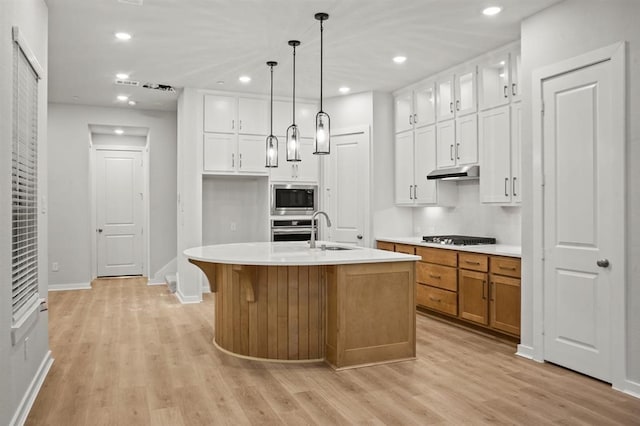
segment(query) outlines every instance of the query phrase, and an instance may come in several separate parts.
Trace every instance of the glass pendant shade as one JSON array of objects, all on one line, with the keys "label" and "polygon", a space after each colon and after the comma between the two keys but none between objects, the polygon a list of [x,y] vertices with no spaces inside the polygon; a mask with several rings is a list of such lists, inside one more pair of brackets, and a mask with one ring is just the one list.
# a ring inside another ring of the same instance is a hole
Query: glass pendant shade
[{"label": "glass pendant shade", "polygon": [[313,154],[320,155],[326,155],[330,153],[330,118],[328,114],[324,112],[322,107],[323,101],[323,22],[329,18],[329,15],[325,13],[315,13],[315,19],[320,21],[320,110],[316,116],[316,130]]},{"label": "glass pendant shade", "polygon": [[269,168],[273,168],[278,167],[278,141],[277,137],[273,135],[273,67],[278,65],[276,61],[270,61],[266,63],[270,68],[271,77],[271,81],[270,88],[271,86],[270,105],[270,133],[266,140],[266,152],[265,167]]},{"label": "glass pendant shade", "polygon": [[300,138],[298,126],[293,124],[287,128],[287,161],[301,161],[300,152]]},{"label": "glass pendant shade", "polygon": [[278,140],[276,136],[271,135],[266,138],[266,167],[274,168],[278,166]]},{"label": "glass pendant shade", "polygon": [[330,153],[330,119],[329,115],[322,111],[319,111],[316,116],[316,124],[315,147],[314,154],[319,155],[325,155]]},{"label": "glass pendant shade", "polygon": [[291,40],[287,43],[293,47],[293,98],[292,107],[293,115],[292,125],[288,127],[286,137],[287,157],[287,161],[298,162],[296,161],[301,161],[300,152],[300,136],[298,127],[295,122],[295,111],[296,113],[295,94],[296,60],[296,47],[300,45],[300,41],[296,40]]}]

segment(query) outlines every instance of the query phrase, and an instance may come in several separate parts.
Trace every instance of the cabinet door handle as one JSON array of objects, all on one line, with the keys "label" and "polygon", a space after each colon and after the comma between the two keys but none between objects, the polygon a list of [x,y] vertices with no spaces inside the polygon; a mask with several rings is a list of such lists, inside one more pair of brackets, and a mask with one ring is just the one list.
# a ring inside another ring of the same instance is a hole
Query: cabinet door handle
[{"label": "cabinet door handle", "polygon": [[508,94],[507,89],[508,91],[508,87],[509,86],[505,85],[503,90],[504,96],[504,98],[508,98]]},{"label": "cabinet door handle", "polygon": [[417,124],[418,123],[417,114],[413,114],[413,120],[414,124]]},{"label": "cabinet door handle", "polygon": [[460,146],[460,143],[457,143],[456,146],[456,157],[459,161],[460,157],[460,153],[459,155],[460,148],[459,150]]},{"label": "cabinet door handle", "polygon": [[429,274],[430,277],[434,279],[441,279],[441,276],[439,275]]},{"label": "cabinet door handle", "polygon": [[429,300],[430,300],[434,302],[439,303],[441,302],[441,299],[435,298],[431,296],[430,295]]},{"label": "cabinet door handle", "polygon": [[242,128],[242,120],[239,120],[239,130],[243,129]]},{"label": "cabinet door handle", "polygon": [[512,86],[512,95],[515,96],[517,95],[517,89],[516,91],[517,86],[516,83],[513,83]]},{"label": "cabinet door handle", "polygon": [[516,271],[516,267],[512,267],[498,266],[499,269],[503,270]]},{"label": "cabinet door handle", "polygon": [[413,125],[412,119],[412,115],[410,113],[409,118],[409,124],[412,125]]},{"label": "cabinet door handle", "polygon": [[483,290],[483,299],[487,300],[487,290],[488,292],[487,284],[486,280],[482,282]]},{"label": "cabinet door handle", "polygon": [[515,196],[517,195],[516,190],[516,177],[513,177],[512,180],[512,192],[513,196]]},{"label": "cabinet door handle", "polygon": [[490,284],[491,284],[491,286],[489,290],[490,296],[490,300],[492,301],[496,300],[494,299],[495,289],[495,282],[492,281]]},{"label": "cabinet door handle", "polygon": [[242,153],[240,153],[239,156],[239,168],[242,168]]},{"label": "cabinet door handle", "polygon": [[509,179],[507,176],[505,179],[504,194],[507,198],[509,196],[508,191],[508,185]]},{"label": "cabinet door handle", "polygon": [[450,147],[450,160],[453,161],[454,161],[453,152],[453,144],[451,144]]},{"label": "cabinet door handle", "polygon": [[413,185],[410,185],[409,187],[409,191],[410,199],[413,199],[412,193],[412,189]]},{"label": "cabinet door handle", "polygon": [[235,119],[232,119],[232,124],[231,129],[235,129]]},{"label": "cabinet door handle", "polygon": [[453,106],[454,105],[452,101],[450,104],[450,112],[453,114],[454,111]]},{"label": "cabinet door handle", "polygon": [[465,260],[465,263],[473,265],[480,265],[480,262],[476,261]]},{"label": "cabinet door handle", "polygon": [[235,155],[236,154],[232,153],[232,168],[236,167],[235,166]]},{"label": "cabinet door handle", "polygon": [[456,100],[456,111],[460,111],[460,100]]},{"label": "cabinet door handle", "polygon": [[414,185],[413,191],[414,199],[417,200],[417,189],[418,185]]}]

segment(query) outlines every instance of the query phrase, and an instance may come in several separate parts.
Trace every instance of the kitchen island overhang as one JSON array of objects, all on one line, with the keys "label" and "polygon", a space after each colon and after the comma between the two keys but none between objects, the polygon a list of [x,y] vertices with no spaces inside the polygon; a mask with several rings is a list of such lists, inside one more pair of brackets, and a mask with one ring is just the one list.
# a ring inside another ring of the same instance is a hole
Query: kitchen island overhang
[{"label": "kitchen island overhang", "polygon": [[[307,242],[216,244],[188,249],[183,254],[204,272],[215,295],[215,319],[214,344],[224,352],[251,359],[290,362],[306,362],[325,361],[335,368],[340,369],[416,358],[415,328],[415,295],[414,264],[419,256],[348,246],[351,250],[309,249]],[[330,243],[329,248],[341,245]]]}]

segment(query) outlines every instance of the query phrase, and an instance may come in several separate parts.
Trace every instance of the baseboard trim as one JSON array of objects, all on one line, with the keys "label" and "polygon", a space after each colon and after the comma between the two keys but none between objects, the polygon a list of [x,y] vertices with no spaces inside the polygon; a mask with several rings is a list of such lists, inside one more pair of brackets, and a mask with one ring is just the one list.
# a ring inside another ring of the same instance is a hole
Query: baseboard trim
[{"label": "baseboard trim", "polygon": [[51,355],[51,351],[49,350],[43,359],[36,374],[32,380],[13,417],[9,425],[14,426],[21,426],[25,424],[27,417],[51,367],[54,361]]},{"label": "baseboard trim", "polygon": [[166,281],[165,280],[161,280],[154,278],[152,279],[148,279],[147,285],[149,286],[153,286],[166,285]]},{"label": "baseboard trim", "polygon": [[517,344],[517,350],[516,355],[527,359],[534,360],[534,348],[526,345],[519,344],[518,346]]},{"label": "baseboard trim", "polygon": [[634,397],[640,399],[640,383],[627,379],[624,382],[624,387],[623,389],[619,389],[613,388]]},{"label": "baseboard trim", "polygon": [[87,283],[82,283],[60,284],[50,284],[48,287],[48,291],[58,291],[81,290],[90,290],[92,289],[90,281]]},{"label": "baseboard trim", "polygon": [[179,288],[175,293],[174,293],[180,302],[180,303],[185,304],[190,304],[201,303],[202,299],[201,295],[199,296],[184,296],[181,292]]}]

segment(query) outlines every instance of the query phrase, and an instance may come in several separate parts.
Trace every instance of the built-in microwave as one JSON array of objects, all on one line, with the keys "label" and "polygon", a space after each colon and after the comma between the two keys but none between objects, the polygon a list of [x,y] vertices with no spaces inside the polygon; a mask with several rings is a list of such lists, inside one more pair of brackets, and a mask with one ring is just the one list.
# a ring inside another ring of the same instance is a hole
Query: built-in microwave
[{"label": "built-in microwave", "polygon": [[271,215],[311,215],[317,210],[318,204],[318,185],[273,184],[271,194]]}]

